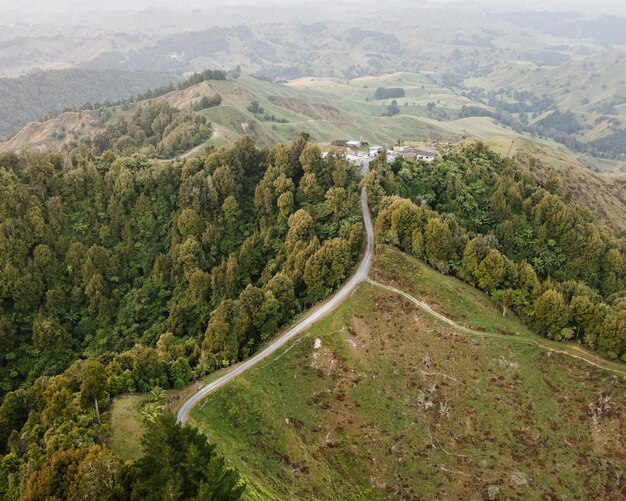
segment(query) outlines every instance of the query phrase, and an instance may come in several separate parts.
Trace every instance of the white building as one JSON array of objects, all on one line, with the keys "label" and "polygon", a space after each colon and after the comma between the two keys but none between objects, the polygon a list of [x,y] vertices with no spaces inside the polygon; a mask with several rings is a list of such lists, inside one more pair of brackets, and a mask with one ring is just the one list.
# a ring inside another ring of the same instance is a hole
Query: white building
[{"label": "white building", "polygon": [[345,143],[347,147],[355,149],[360,147],[362,143],[359,141],[354,140],[350,140]]},{"label": "white building", "polygon": [[348,154],[346,156],[346,160],[351,163],[358,165],[362,165],[364,158],[360,156],[356,155]]},{"label": "white building", "polygon": [[413,158],[417,160],[421,160],[427,162],[433,162],[437,155],[437,153],[427,151],[412,147],[402,147],[393,149],[401,156],[409,158]]}]

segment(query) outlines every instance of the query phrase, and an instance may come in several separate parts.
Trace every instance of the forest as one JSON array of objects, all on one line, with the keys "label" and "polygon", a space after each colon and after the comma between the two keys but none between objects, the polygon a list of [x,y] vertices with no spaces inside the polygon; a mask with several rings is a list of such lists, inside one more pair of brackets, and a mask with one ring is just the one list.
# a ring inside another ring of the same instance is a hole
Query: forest
[{"label": "forest", "polygon": [[[259,150],[247,137],[231,148],[211,151],[204,159],[154,163],[142,156],[118,157],[111,149],[101,154],[81,147],[70,153],[7,155],[0,157],[0,394],[0,498],[83,499],[79,472],[94,470],[85,460],[121,464],[106,444],[108,429],[107,414],[114,395],[183,386],[192,380],[246,357],[299,312],[328,295],[351,272],[363,240],[356,169],[337,156],[322,157],[319,149],[299,134],[291,145]],[[108,469],[107,477],[84,485],[95,488],[123,480],[123,493],[95,499],[123,499],[131,492],[139,500],[144,479],[172,480],[172,490],[187,489],[186,473],[175,471],[174,463],[159,474],[144,459],[135,464]],[[197,493],[220,485],[205,477],[230,478],[217,458],[209,472],[191,467],[189,475],[202,475],[192,482],[193,490],[173,499],[209,499]],[[150,427],[167,437],[183,432],[153,416]],[[146,450],[156,453],[163,440],[155,440]],[[227,486],[235,493],[239,484],[231,478]]]},{"label": "forest", "polygon": [[[123,117],[109,122],[105,130],[92,138],[82,138],[80,142],[95,149],[96,154],[101,154],[106,151],[110,151],[118,155],[131,155],[137,152],[149,157],[164,158],[170,158],[183,153],[204,142],[211,135],[211,125],[203,115],[196,114],[191,111],[180,110],[163,101],[156,101],[140,106],[138,110],[128,117]],[[211,99],[207,98],[208,106],[218,105],[222,98],[218,96]],[[201,99],[200,104],[206,104]]]},{"label": "forest", "polygon": [[63,70],[37,72],[17,78],[0,78],[0,139],[12,135],[28,122],[35,121],[60,112],[65,109],[80,106],[87,102],[99,102],[119,100],[170,80],[173,76],[169,73],[148,71],[88,70],[69,69]]},{"label": "forest", "polygon": [[503,315],[512,309],[539,333],[551,339],[577,341],[611,359],[626,360],[626,240],[595,222],[590,213],[567,202],[568,194],[563,193],[559,177],[550,178],[543,187],[524,169],[511,160],[498,156],[479,142],[446,155],[439,161],[431,164],[399,158],[390,166],[381,155],[372,165],[366,183],[380,241],[391,244],[425,261],[443,273],[452,274],[488,293],[501,306]]}]

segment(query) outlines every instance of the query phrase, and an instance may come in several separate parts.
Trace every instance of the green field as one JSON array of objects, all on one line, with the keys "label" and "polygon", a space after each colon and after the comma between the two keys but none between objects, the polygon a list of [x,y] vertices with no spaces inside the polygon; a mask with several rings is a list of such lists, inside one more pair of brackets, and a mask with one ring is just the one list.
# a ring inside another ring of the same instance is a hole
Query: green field
[{"label": "green field", "polygon": [[[528,138],[488,117],[458,118],[463,105],[493,109],[481,102],[462,95],[459,91],[446,87],[429,72],[417,73],[399,72],[373,77],[363,77],[347,80],[332,78],[303,78],[286,83],[272,83],[246,75],[227,81],[207,81],[183,90],[174,91],[159,98],[178,108],[187,108],[199,102],[203,96],[211,97],[219,93],[222,98],[222,105],[201,111],[212,123],[217,134],[206,145],[219,146],[233,143],[244,134],[251,135],[259,145],[269,146],[281,142],[289,142],[298,132],[308,132],[315,143],[327,144],[337,139],[357,139],[389,147],[401,141],[432,139],[457,141],[465,138],[487,140],[498,137],[513,141]],[[9,141],[0,145],[0,151],[14,151],[29,147],[56,149],[76,137],[93,136],[105,126],[97,114],[68,112],[49,122],[30,124]],[[489,91],[500,86],[514,85],[518,89],[527,89],[538,94],[547,91],[542,86],[546,76],[545,71],[525,73],[520,81],[509,82],[503,76],[515,74],[514,69],[503,69],[502,79],[497,71],[487,79],[465,82],[465,88],[474,87]],[[393,99],[376,100],[374,94],[378,87],[401,87],[406,95],[396,99],[400,112],[394,116],[383,116]],[[620,176],[626,168],[624,162],[603,160],[567,153],[570,158],[581,158],[584,164]],[[595,126],[597,102],[573,107],[590,128],[585,135],[604,135],[610,132]],[[621,76],[619,72],[612,76],[607,90],[595,94],[605,99],[614,93]],[[136,106],[109,108],[112,117],[130,114]],[[563,70],[566,79],[575,80],[575,74],[580,68],[572,63]],[[536,143],[556,149],[563,148],[552,141],[535,138]],[[255,114],[247,109],[256,100],[265,112]],[[592,86],[588,84],[579,92],[581,101]],[[571,96],[565,89],[556,93],[557,97],[562,95]],[[608,65],[613,59],[607,59],[603,64]],[[562,105],[575,106],[567,101]],[[626,114],[626,106],[619,107]],[[562,71],[558,67],[551,72]]]},{"label": "green field", "polygon": [[[466,499],[470,497],[616,499],[625,493],[619,479],[626,471],[625,422],[620,410],[626,404],[623,379],[574,358],[525,342],[537,339],[513,317],[504,318],[485,295],[394,250],[382,248],[372,274],[378,281],[407,287],[412,294],[465,325],[481,330],[511,334],[496,336],[462,334],[426,315],[400,296],[370,284],[364,284],[330,316],[270,360],[254,368],[207,399],[192,412],[192,420],[249,481],[247,496],[252,499],[368,499],[385,498]],[[606,396],[609,404],[600,405],[601,396]]]},{"label": "green field", "polygon": [[[291,84],[275,84],[262,81],[246,76],[231,82],[207,82],[207,88],[199,92],[218,93],[224,98],[222,106],[205,111],[207,117],[234,137],[243,133],[242,123],[253,124],[250,132],[263,144],[290,140],[296,132],[304,131],[310,133],[316,142],[328,143],[335,139],[361,138],[371,143],[392,144],[399,138],[413,139],[422,137],[455,137],[457,131],[449,131],[438,122],[424,116],[427,102],[437,101],[460,105],[460,101],[452,92],[439,88],[423,76],[416,74],[403,73],[374,79],[358,79],[350,81],[342,81],[334,79],[310,79],[310,85],[305,79]],[[374,101],[373,95],[376,88],[382,86],[402,86],[406,92],[406,97],[397,99],[401,110],[399,115],[392,117],[381,116],[392,100]],[[282,123],[262,120],[262,116],[255,116],[246,109],[254,99],[264,108],[266,114],[289,121]],[[230,110],[224,114],[224,105]]]}]

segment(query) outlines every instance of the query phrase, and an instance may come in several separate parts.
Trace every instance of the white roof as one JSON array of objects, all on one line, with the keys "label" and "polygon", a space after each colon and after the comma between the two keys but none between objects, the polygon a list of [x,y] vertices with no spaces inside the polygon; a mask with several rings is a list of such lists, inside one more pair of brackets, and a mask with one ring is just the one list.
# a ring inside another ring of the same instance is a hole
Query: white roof
[{"label": "white roof", "polygon": [[363,158],[359,156],[355,155],[346,155],[346,159],[347,161],[360,164],[363,160]]},{"label": "white roof", "polygon": [[351,140],[346,142],[347,145],[357,145],[355,146],[361,145],[361,141]]}]

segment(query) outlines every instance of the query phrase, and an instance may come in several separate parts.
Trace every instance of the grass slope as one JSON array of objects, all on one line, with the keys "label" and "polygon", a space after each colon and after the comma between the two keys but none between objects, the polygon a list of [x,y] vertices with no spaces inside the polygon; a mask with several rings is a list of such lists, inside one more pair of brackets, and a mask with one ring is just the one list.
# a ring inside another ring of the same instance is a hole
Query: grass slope
[{"label": "grass slope", "polygon": [[[625,423],[621,410],[626,403],[623,380],[575,359],[508,338],[471,336],[459,333],[423,314],[405,299],[370,284],[362,284],[349,300],[288,348],[207,398],[192,414],[192,424],[199,426],[249,481],[249,499],[370,499],[387,498],[464,499],[474,496],[580,498],[613,499],[626,494],[620,476],[626,473]],[[377,258],[374,277],[410,285],[412,293],[464,324],[481,329],[532,336],[515,318],[503,318],[485,295],[385,247]],[[590,410],[601,395],[609,395],[614,406],[594,424]]]}]

